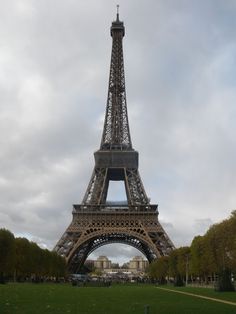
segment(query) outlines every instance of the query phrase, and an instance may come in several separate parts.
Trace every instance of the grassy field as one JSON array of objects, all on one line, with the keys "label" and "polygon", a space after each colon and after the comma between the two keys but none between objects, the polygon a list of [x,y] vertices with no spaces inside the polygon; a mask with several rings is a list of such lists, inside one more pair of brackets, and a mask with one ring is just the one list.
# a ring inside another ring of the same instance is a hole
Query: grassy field
[{"label": "grassy field", "polygon": [[[0,314],[64,314],[68,313],[77,314],[139,314],[144,313],[144,307],[147,303],[150,307],[149,314],[217,314],[215,313],[225,314],[236,313],[236,306],[224,304],[209,300],[199,299],[194,297],[166,291],[158,289],[154,286],[148,285],[115,285],[111,287],[74,287],[68,284],[24,284],[14,284],[0,285]],[[215,292],[209,289],[199,288],[178,288],[168,287],[171,289],[175,289],[230,301],[236,302],[236,293],[223,293]]]}]

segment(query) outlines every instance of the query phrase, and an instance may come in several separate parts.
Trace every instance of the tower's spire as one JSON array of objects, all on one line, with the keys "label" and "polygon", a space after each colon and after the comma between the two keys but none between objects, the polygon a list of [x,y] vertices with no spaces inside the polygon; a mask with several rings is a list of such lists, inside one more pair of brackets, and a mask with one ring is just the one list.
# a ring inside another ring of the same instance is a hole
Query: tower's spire
[{"label": "tower's spire", "polygon": [[119,4],[117,7],[117,16],[116,21],[113,21],[110,29],[112,38],[112,49],[110,69],[110,75],[109,79],[107,103],[103,134],[102,136],[101,147],[102,150],[128,150],[132,149],[132,147],[129,128],[126,102],[126,98],[124,68],[123,53],[122,40],[125,34],[125,28],[123,23],[119,19]]},{"label": "tower's spire", "polygon": [[117,21],[119,21],[119,4],[117,4]]}]

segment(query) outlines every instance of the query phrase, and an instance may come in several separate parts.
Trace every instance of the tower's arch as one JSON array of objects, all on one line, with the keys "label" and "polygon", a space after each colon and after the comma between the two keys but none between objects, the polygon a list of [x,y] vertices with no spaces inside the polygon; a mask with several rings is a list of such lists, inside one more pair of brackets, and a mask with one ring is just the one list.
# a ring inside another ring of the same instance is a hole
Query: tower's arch
[{"label": "tower's arch", "polygon": [[70,266],[70,270],[74,272],[80,269],[89,255],[94,251],[100,247],[108,244],[115,243],[125,244],[133,247],[140,251],[147,259],[150,262],[157,257],[161,257],[161,252],[158,251],[151,241],[147,237],[143,235],[141,229],[134,231],[130,230],[129,232],[121,229],[109,231],[104,232],[103,230],[93,232],[88,236],[83,239],[79,238],[76,244],[75,244],[67,257],[67,261]]}]

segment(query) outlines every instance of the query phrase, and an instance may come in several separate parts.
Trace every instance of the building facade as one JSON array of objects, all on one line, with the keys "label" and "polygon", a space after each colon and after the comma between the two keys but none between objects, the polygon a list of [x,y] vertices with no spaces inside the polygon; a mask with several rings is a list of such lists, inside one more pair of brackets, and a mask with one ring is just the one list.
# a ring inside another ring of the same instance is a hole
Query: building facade
[{"label": "building facade", "polygon": [[97,258],[98,259],[94,261],[94,267],[97,269],[102,270],[107,269],[111,269],[111,261],[105,256],[100,256]]},{"label": "building facade", "polygon": [[146,260],[141,256],[136,256],[130,261],[129,262],[129,268],[131,271],[138,272],[140,271],[143,272],[147,269],[147,267],[149,264],[147,260]]},{"label": "building facade", "polygon": [[136,256],[131,260],[128,262],[126,267],[117,267],[115,268],[111,266],[114,265],[111,260],[110,260],[105,256],[99,256],[93,263],[95,269],[100,270],[102,274],[102,277],[116,278],[120,278],[124,279],[129,280],[135,277],[139,277],[141,278],[145,276],[145,272],[149,264],[150,263],[141,256]]}]

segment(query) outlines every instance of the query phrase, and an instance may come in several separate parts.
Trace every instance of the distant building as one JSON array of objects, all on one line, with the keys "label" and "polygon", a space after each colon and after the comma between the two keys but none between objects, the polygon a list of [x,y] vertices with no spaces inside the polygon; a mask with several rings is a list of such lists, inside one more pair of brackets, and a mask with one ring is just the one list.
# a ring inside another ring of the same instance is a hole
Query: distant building
[{"label": "distant building", "polygon": [[107,269],[111,269],[111,261],[105,256],[100,256],[97,258],[98,259],[94,261],[94,267],[97,269],[102,270]]},{"label": "distant building", "polygon": [[[102,276],[106,278],[110,278],[125,279],[130,280],[133,278],[138,278],[136,277],[143,278],[144,275],[145,277],[145,271],[149,263],[141,256],[136,256],[131,260],[127,263],[125,269],[124,267],[120,268],[118,264],[114,264],[105,256],[100,256],[93,262],[95,268],[101,271],[103,275]],[[111,266],[116,266],[115,268]]]},{"label": "distant building", "polygon": [[141,256],[135,256],[129,263],[129,269],[132,271],[138,272],[142,272],[145,271],[148,265],[149,264],[147,260],[143,260],[145,259]]}]

